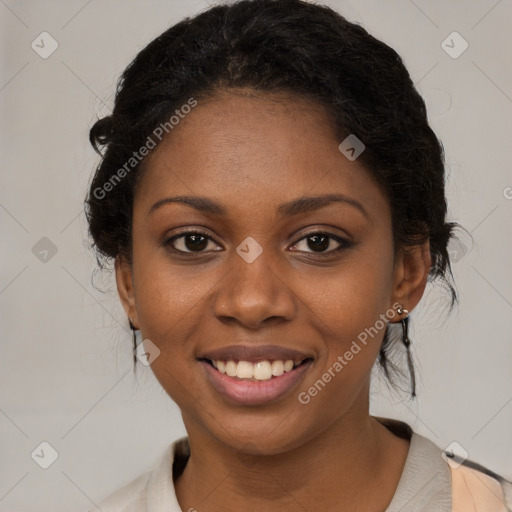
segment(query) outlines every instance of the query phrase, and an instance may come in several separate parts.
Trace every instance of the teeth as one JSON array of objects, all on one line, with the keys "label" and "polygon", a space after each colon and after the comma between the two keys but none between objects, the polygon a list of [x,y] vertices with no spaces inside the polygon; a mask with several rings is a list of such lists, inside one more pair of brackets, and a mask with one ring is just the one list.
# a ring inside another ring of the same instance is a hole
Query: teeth
[{"label": "teeth", "polygon": [[292,370],[294,366],[294,362],[292,360],[288,360],[284,362],[284,371],[287,372],[291,371]]},{"label": "teeth", "polygon": [[232,360],[224,361],[218,360],[212,362],[213,366],[221,373],[225,374],[231,377],[236,377],[240,379],[253,379],[261,381],[269,380],[273,377],[277,377],[299,365],[303,361],[284,360],[276,360],[271,362],[267,360],[261,361],[254,363],[247,361],[240,361],[236,362]]},{"label": "teeth", "polygon": [[245,378],[249,379],[254,377],[254,367],[250,362],[244,361],[240,361],[237,366],[236,375],[239,378]]},{"label": "teeth", "polygon": [[236,376],[237,368],[237,364],[233,361],[227,361],[226,365],[225,366],[225,371],[227,375],[231,377],[235,377]]},{"label": "teeth", "polygon": [[277,376],[279,376],[283,374],[284,372],[284,363],[281,361],[274,361],[271,366],[272,371],[272,375]]},{"label": "teeth", "polygon": [[272,376],[272,371],[271,364],[267,361],[262,361],[255,364],[253,371],[255,380],[269,380]]}]

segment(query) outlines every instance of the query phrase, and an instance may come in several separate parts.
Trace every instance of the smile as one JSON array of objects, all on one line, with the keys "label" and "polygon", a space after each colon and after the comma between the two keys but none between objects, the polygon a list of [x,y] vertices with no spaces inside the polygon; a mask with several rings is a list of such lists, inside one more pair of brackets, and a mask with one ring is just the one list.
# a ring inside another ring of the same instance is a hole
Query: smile
[{"label": "smile", "polygon": [[283,375],[284,373],[292,371],[295,367],[299,366],[303,361],[300,360],[296,361],[290,360],[274,360],[276,361],[263,360],[255,363],[248,361],[235,361],[231,360],[227,361],[218,360],[211,361],[212,366],[216,368],[221,373],[233,378],[244,379],[256,381],[265,381]]},{"label": "smile", "polygon": [[201,359],[200,362],[206,372],[207,377],[215,390],[231,402],[242,405],[261,405],[281,399],[295,388],[313,362],[311,358],[300,360],[263,360],[255,362],[243,360],[215,360]]}]

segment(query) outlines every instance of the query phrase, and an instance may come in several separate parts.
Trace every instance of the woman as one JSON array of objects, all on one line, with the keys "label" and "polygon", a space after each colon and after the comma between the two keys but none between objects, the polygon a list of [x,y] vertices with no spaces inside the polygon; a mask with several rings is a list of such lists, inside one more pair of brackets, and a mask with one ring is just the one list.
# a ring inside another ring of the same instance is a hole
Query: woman
[{"label": "woman", "polygon": [[99,504],[101,511],[164,511],[298,510],[431,511],[506,510],[507,482],[483,467],[442,456],[441,449],[403,423],[369,415],[370,374],[376,360],[391,379],[390,348],[402,346],[408,357],[413,397],[415,393],[414,371],[409,353],[408,315],[420,301],[428,279],[444,281],[454,299],[447,245],[457,225],[447,222],[442,147],[427,122],[425,107],[397,53],[330,9],[298,0],[246,0],[213,8],[173,26],[143,49],[121,76],[112,114],[96,122],[89,133],[92,145],[105,148],[86,201],[90,232],[99,256],[114,260],[118,291],[133,332],[140,330],[143,341],[135,352],[146,359],[160,383],[181,410],[188,436],[172,444],[152,471],[142,475]]}]

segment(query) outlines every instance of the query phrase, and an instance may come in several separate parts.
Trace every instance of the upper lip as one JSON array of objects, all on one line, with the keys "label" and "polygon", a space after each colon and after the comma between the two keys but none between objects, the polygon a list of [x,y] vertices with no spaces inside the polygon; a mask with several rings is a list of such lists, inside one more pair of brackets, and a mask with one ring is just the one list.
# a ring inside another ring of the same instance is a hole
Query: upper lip
[{"label": "upper lip", "polygon": [[252,362],[256,362],[264,360],[285,360],[301,361],[311,357],[297,350],[274,345],[232,345],[211,350],[204,353],[200,358],[216,361],[240,360]]}]

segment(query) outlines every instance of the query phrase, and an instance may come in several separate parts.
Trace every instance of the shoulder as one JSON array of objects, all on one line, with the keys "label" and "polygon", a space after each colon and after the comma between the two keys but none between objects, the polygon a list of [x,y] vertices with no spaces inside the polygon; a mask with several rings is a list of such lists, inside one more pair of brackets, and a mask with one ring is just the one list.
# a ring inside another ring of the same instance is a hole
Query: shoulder
[{"label": "shoulder", "polygon": [[433,454],[443,459],[445,466],[448,470],[451,499],[451,512],[478,512],[482,511],[495,512],[512,512],[512,483],[485,467],[473,461],[459,457],[451,452],[443,451],[431,441],[415,432],[413,438]]},{"label": "shoulder", "polygon": [[110,495],[93,508],[86,512],[138,512],[146,509],[146,489],[148,481],[151,475],[151,471],[148,471],[117,490]]},{"label": "shoulder", "polygon": [[185,464],[189,451],[188,438],[181,438],[169,445],[152,469],[142,474],[111,494],[88,512],[139,512],[144,510],[155,511],[165,509],[171,512],[180,511],[179,506],[177,502],[173,484],[173,470]]},{"label": "shoulder", "polygon": [[452,502],[453,512],[465,512],[468,510],[488,510],[494,512],[510,512],[512,509],[512,483],[508,481],[484,467],[471,461],[464,461],[459,464],[448,461],[450,469],[452,485]]},{"label": "shoulder", "polygon": [[[398,420],[392,420],[384,418],[376,418],[398,436],[410,439],[410,449],[396,494],[387,512],[410,510],[433,510],[447,512],[512,512],[512,483],[478,463],[458,456],[451,451],[444,451],[428,438],[417,433],[407,424]],[[411,509],[411,499],[416,501]]]}]

